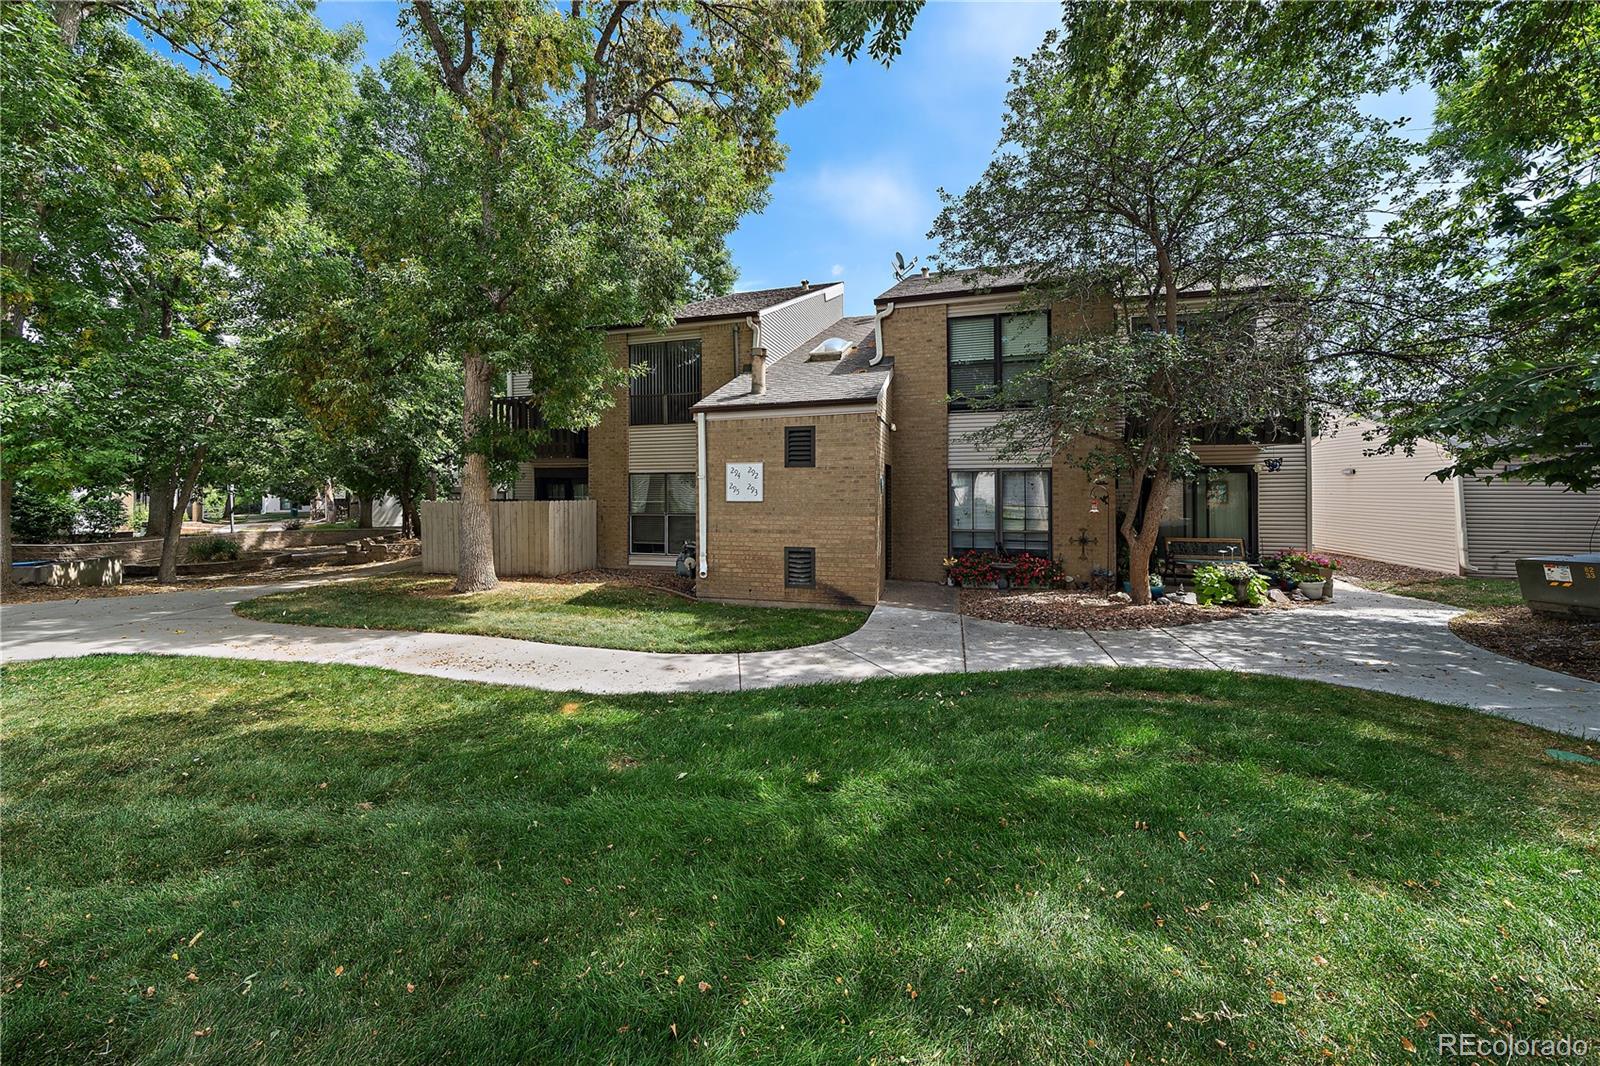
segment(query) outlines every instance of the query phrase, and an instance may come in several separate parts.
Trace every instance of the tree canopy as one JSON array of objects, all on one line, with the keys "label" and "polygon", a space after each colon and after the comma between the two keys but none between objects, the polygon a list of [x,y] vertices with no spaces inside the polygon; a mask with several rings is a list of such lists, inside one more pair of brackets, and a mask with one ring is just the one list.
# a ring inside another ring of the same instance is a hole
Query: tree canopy
[{"label": "tree canopy", "polygon": [[1361,109],[1359,79],[1313,81],[1292,65],[1266,63],[1246,49],[1218,45],[1198,64],[1180,40],[1154,40],[1107,63],[1103,75],[1087,81],[1078,74],[1072,26],[1015,65],[999,149],[978,183],[947,201],[933,229],[946,257],[993,274],[1019,270],[1030,286],[1023,303],[1067,308],[1069,321],[1055,320],[1051,349],[1036,372],[1020,376],[990,402],[1009,411],[991,435],[1016,447],[1063,449],[1107,487],[1115,478],[1134,490],[1121,522],[1136,599],[1148,597],[1147,571],[1171,485],[1196,467],[1193,445],[1209,431],[1301,422],[1312,389],[1314,338],[1334,330],[1349,301],[1348,266],[1366,257],[1367,214],[1405,167],[1405,144]]},{"label": "tree canopy", "polygon": [[1348,353],[1340,400],[1384,423],[1383,448],[1408,448],[1426,437],[1449,445],[1454,457],[1439,477],[1493,474],[1549,481],[1583,491],[1600,484],[1600,317],[1600,194],[1595,183],[1600,157],[1600,5],[1553,2],[1436,4],[1413,0],[1327,5],[1296,0],[1279,4],[1068,5],[1073,77],[1085,85],[1114,74],[1117,65],[1155,42],[1182,41],[1176,68],[1194,67],[1219,48],[1238,47],[1324,83],[1358,80],[1372,92],[1425,80],[1438,96],[1431,130],[1416,145],[1422,161],[1414,188],[1397,190],[1380,255],[1369,256],[1366,324],[1327,341],[1325,354]]}]

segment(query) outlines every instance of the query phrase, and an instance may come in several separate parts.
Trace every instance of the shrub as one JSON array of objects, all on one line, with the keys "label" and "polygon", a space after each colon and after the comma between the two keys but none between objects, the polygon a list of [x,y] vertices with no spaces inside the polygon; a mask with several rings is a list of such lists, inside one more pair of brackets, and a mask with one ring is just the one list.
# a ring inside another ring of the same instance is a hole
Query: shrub
[{"label": "shrub", "polygon": [[[1200,567],[1195,570],[1194,587],[1197,602],[1204,605],[1228,605],[1241,602],[1251,606],[1258,606],[1265,602],[1269,584],[1266,578],[1244,563],[1227,563]],[[1242,600],[1236,592],[1235,582],[1245,582]]]},{"label": "shrub", "polygon": [[114,496],[80,500],[79,513],[79,524],[84,532],[98,539],[105,539],[122,527],[126,518],[126,514],[122,498]]},{"label": "shrub", "polygon": [[52,543],[65,541],[71,537],[80,515],[80,506],[70,493],[42,491],[19,482],[15,487],[12,502],[12,533],[17,543]]},{"label": "shrub", "polygon": [[189,561],[198,562],[231,561],[240,559],[243,550],[238,542],[222,536],[208,536],[194,539],[187,544],[186,557]]}]

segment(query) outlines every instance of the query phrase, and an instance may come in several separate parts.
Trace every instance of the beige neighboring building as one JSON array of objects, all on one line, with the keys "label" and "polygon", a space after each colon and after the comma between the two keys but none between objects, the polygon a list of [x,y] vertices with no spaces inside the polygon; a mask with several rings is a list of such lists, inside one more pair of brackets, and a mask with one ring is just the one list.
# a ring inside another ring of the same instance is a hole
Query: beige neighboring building
[{"label": "beige neighboring building", "polygon": [[1412,454],[1371,454],[1381,441],[1376,423],[1347,417],[1326,427],[1311,443],[1313,541],[1320,550],[1458,574],[1512,577],[1519,556],[1600,551],[1600,494],[1580,494],[1540,483],[1452,478],[1443,482],[1430,475],[1451,462],[1444,446],[1423,441]]}]

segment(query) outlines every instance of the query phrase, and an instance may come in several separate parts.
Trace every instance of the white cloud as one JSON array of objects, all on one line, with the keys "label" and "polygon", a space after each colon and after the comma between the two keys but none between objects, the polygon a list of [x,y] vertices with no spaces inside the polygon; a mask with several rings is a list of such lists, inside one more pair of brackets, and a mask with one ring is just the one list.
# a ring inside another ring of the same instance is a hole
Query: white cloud
[{"label": "white cloud", "polygon": [[809,198],[819,207],[862,231],[884,234],[914,233],[918,237],[931,224],[932,214],[928,199],[929,193],[917,179],[903,168],[882,162],[864,162],[840,165],[824,164],[804,185]]},{"label": "white cloud", "polygon": [[841,277],[845,272],[844,266],[840,264],[833,264],[831,268],[831,275],[834,277]]},{"label": "white cloud", "polygon": [[948,17],[941,23],[938,43],[941,49],[964,61],[956,70],[967,64],[1009,70],[1013,58],[1031,53],[1040,43],[1046,31],[1060,26],[1063,7],[1052,0],[1041,2],[968,2],[945,5],[939,10]]}]

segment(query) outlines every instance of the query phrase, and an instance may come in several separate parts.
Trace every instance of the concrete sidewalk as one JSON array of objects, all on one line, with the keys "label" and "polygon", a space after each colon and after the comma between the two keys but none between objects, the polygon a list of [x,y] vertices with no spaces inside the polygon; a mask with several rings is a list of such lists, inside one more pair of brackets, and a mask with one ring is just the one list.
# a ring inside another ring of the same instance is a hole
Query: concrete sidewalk
[{"label": "concrete sidewalk", "polygon": [[445,678],[594,693],[720,691],[910,675],[1077,665],[1221,669],[1322,681],[1451,703],[1577,736],[1600,737],[1600,685],[1512,661],[1458,640],[1447,626],[1456,609],[1340,585],[1336,601],[1320,606],[1169,629],[1115,631],[1047,630],[962,617],[953,610],[953,596],[937,586],[892,584],[862,630],[835,641],[800,649],[744,654],[662,654],[573,647],[482,636],[276,625],[237,617],[231,609],[240,601],[315,582],[301,582],[0,607],[0,655],[8,662],[103,653],[148,653],[365,665]]}]

